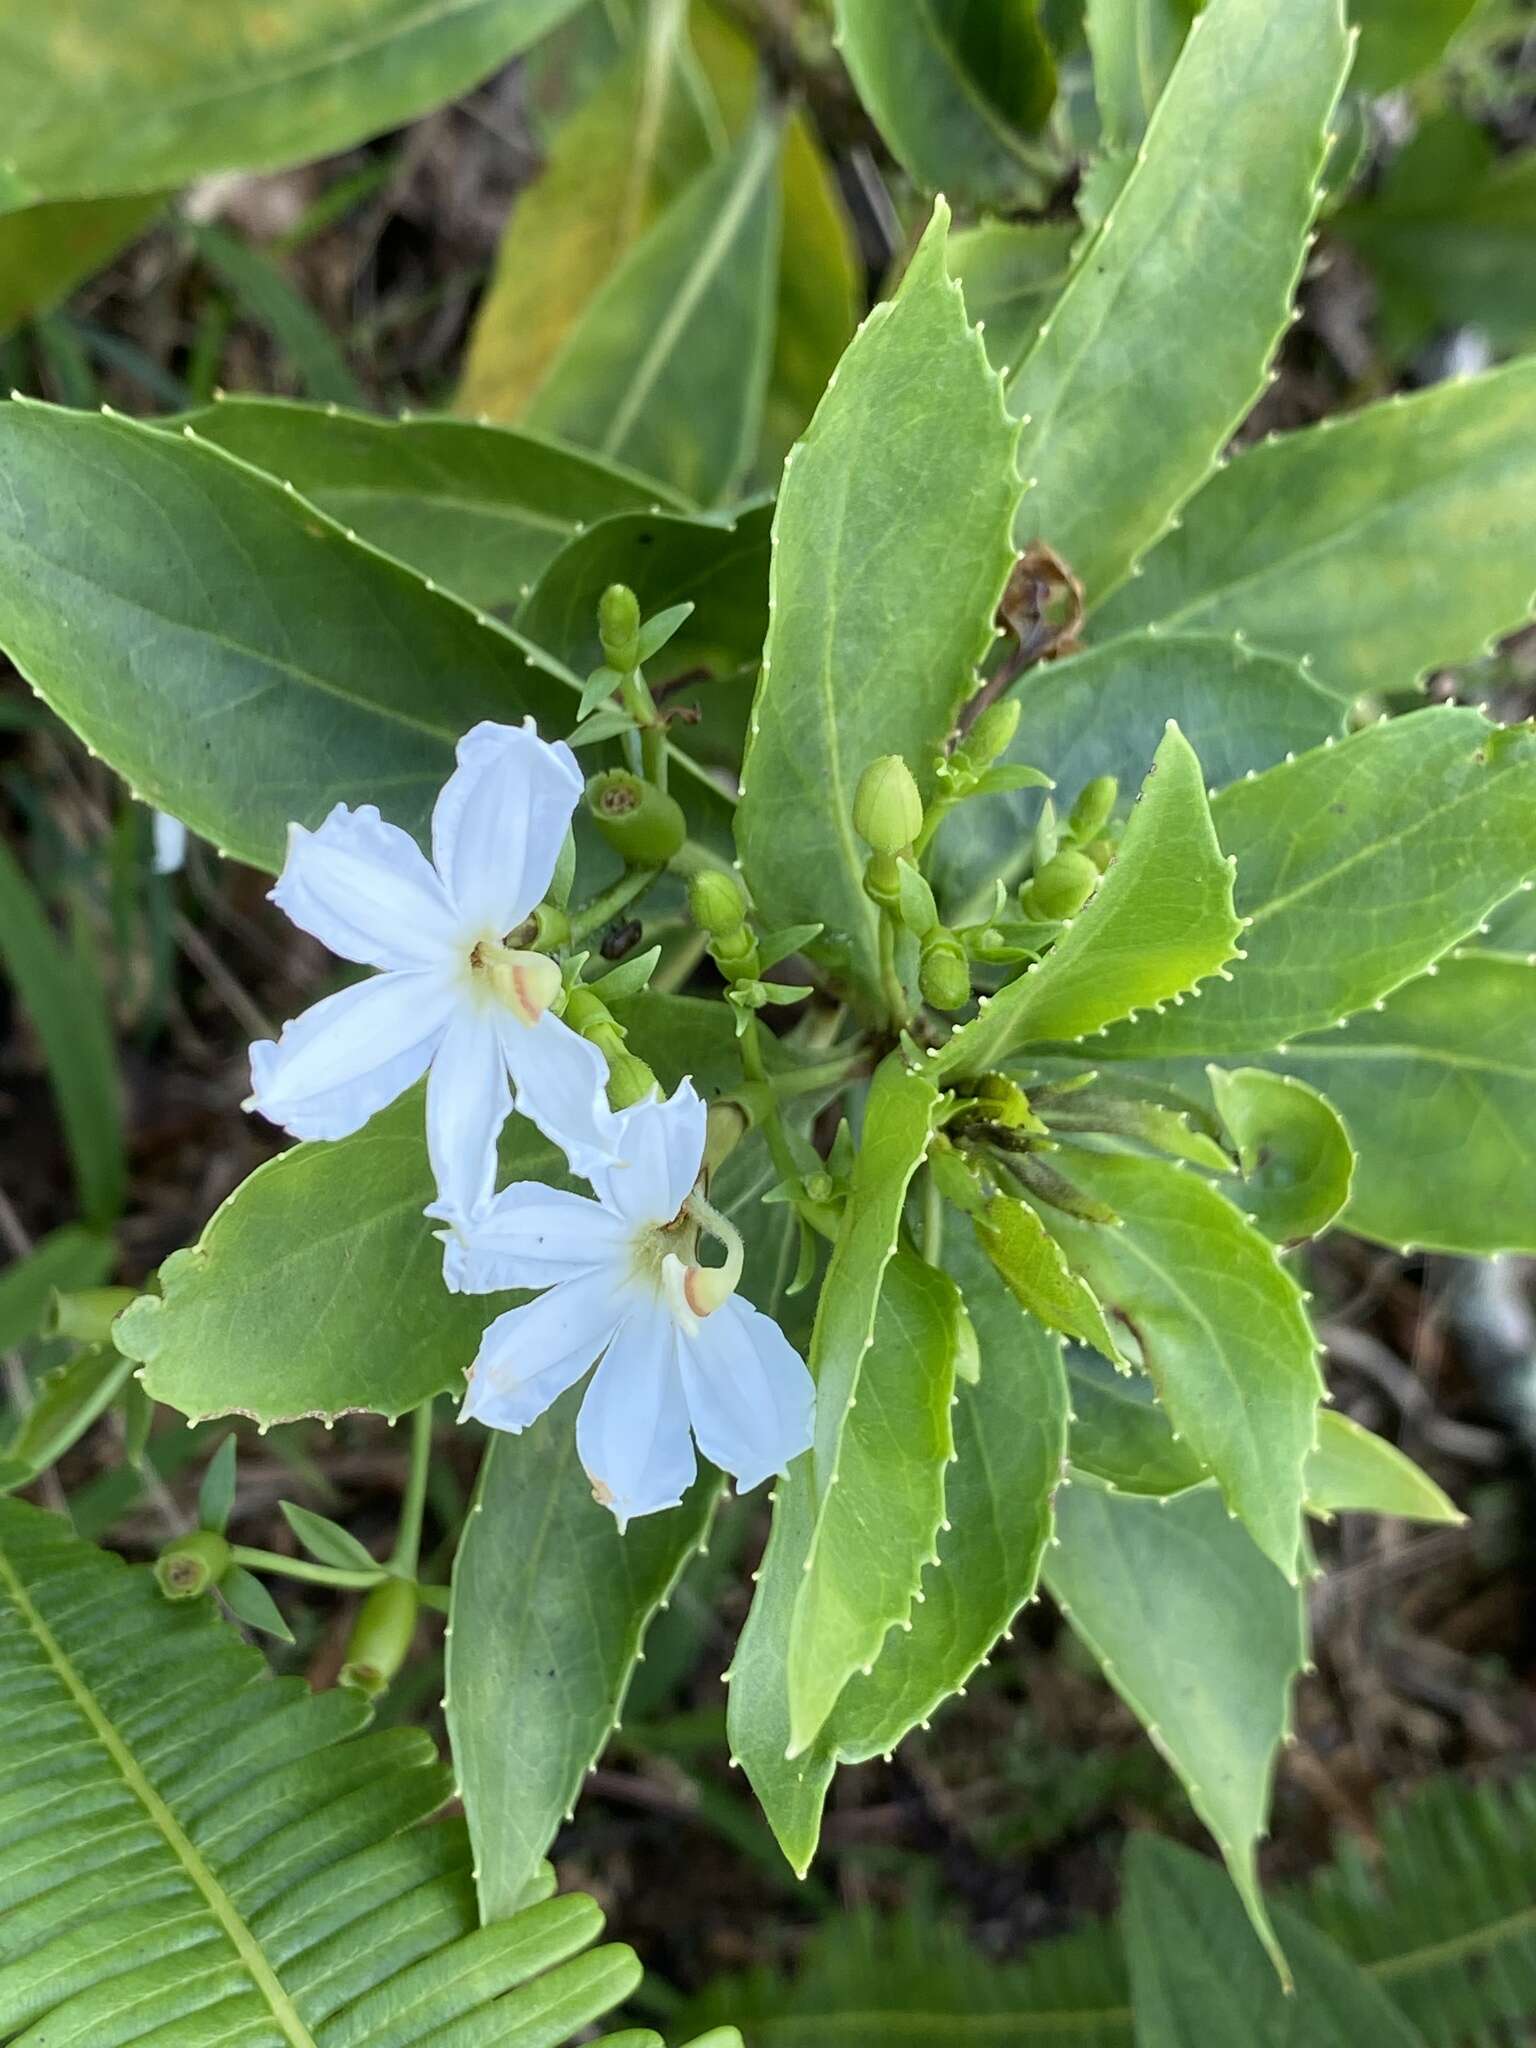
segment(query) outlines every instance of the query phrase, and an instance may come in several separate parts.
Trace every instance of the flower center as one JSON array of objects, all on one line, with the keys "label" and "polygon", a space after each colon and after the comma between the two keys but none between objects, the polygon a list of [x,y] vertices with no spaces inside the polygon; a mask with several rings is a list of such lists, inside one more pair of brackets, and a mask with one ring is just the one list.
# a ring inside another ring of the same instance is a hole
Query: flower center
[{"label": "flower center", "polygon": [[474,980],[524,1024],[532,1026],[552,1005],[561,991],[562,977],[558,965],[546,955],[514,949],[491,937],[478,941],[470,952],[468,963]]}]

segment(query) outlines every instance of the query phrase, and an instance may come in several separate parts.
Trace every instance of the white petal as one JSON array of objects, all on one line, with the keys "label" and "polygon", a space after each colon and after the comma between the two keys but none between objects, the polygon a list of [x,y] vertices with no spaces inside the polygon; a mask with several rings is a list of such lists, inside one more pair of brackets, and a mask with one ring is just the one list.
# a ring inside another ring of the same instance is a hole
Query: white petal
[{"label": "white petal", "polygon": [[606,1089],[608,1068],[601,1051],[548,1011],[532,1025],[524,1024],[511,1010],[500,1007],[496,1013],[503,1055],[515,1089],[518,1111],[563,1150],[575,1174],[590,1179],[615,1158],[624,1128],[608,1104]]},{"label": "white petal", "polygon": [[578,1454],[600,1500],[612,1509],[622,1528],[632,1518],[676,1505],[693,1481],[696,1470],[687,1410],[676,1361],[676,1325],[661,1307],[647,1304],[634,1308],[613,1337],[583,1401],[577,1423]]},{"label": "white petal", "polygon": [[300,1138],[337,1139],[351,1134],[422,1076],[442,1038],[455,1001],[453,988],[439,973],[419,972],[379,974],[324,999],[284,1026],[278,1042],[260,1041],[251,1046],[252,1093],[245,1104]]},{"label": "white petal", "polygon": [[437,799],[432,826],[434,863],[466,929],[499,937],[514,929],[541,900],[550,883],[583,783],[573,755],[564,743],[549,744],[538,738],[530,720],[524,728],[483,722],[466,733],[456,748],[457,767]]},{"label": "white petal", "polygon": [[188,834],[187,827],[180,819],[165,811],[153,810],[152,815],[152,871],[157,875],[167,875],[179,872],[185,863]]},{"label": "white petal", "polygon": [[631,1222],[665,1223],[675,1217],[693,1188],[701,1168],[706,1134],[706,1107],[689,1080],[685,1079],[669,1099],[644,1101],[614,1114],[616,1161],[588,1174],[601,1201]]},{"label": "white petal", "polygon": [[813,1435],[815,1395],[811,1374],[775,1322],[736,1295],[686,1333],[679,1331],[678,1348],[681,1377],[694,1433],[704,1454],[736,1478],[740,1492],[750,1490],[809,1447]]},{"label": "white petal", "polygon": [[531,1181],[503,1188],[481,1215],[444,1234],[444,1279],[451,1292],[490,1293],[507,1289],[548,1287],[579,1274],[590,1274],[605,1268],[614,1276],[603,1283],[610,1289],[625,1276],[628,1233],[623,1224],[590,1198]]},{"label": "white petal", "polygon": [[353,810],[339,803],[314,833],[291,825],[284,869],[269,895],[293,922],[345,959],[388,970],[438,966],[459,949],[450,902],[429,862],[409,834],[383,820],[372,804]]},{"label": "white petal", "polygon": [[432,1064],[427,1090],[426,1123],[428,1150],[439,1195],[434,1210],[457,1222],[471,1220],[489,1203],[495,1184],[498,1140],[511,1109],[511,1096],[497,1028],[497,1008],[491,1003],[460,999]]},{"label": "white petal", "polygon": [[530,1425],[555,1399],[582,1376],[614,1336],[618,1311],[610,1288],[585,1279],[572,1279],[499,1317],[485,1330],[461,1416],[478,1419],[490,1427],[517,1433]]}]

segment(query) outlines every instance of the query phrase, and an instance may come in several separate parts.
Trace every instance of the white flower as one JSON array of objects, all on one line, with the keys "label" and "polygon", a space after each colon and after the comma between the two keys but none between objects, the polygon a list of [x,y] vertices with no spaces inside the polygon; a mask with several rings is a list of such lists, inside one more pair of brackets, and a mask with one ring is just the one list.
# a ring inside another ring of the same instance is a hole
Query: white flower
[{"label": "white flower", "polygon": [[157,809],[152,812],[152,872],[157,875],[169,875],[181,871],[185,863],[188,833],[186,825],[172,814]]},{"label": "white flower", "polygon": [[[597,1497],[620,1521],[677,1504],[696,1475],[692,1443],[748,1491],[810,1446],[815,1393],[808,1370],[775,1323],[733,1292],[741,1271],[741,1240],[696,1191],[705,1141],[705,1106],[686,1080],[668,1102],[653,1098],[618,1113],[620,1161],[590,1173],[597,1200],[527,1182],[507,1187],[458,1241],[446,1232],[445,1277],[458,1292],[543,1287],[538,1298],[497,1318],[485,1331],[462,1414],[515,1434],[529,1425],[600,1358],[577,1420],[577,1449]],[[705,1268],[694,1261],[699,1224],[728,1247],[726,1265]]]},{"label": "white flower", "polygon": [[584,1171],[612,1156],[613,1114],[607,1106],[604,1056],[550,1013],[562,979],[553,960],[506,944],[549,887],[583,780],[568,747],[539,740],[530,720],[521,728],[481,722],[458,742],[456,768],[433,807],[431,863],[405,831],[384,821],[375,806],[337,806],[314,833],[293,825],[284,869],[270,896],[294,922],[344,958],[382,971],[321,1001],[284,1027],[279,1040],[251,1046],[252,1093],[246,1104],[301,1138],[336,1139],[350,1134],[429,1071],[425,1127],[443,1215],[472,1216],[495,1187],[496,1144],[513,1102]]}]

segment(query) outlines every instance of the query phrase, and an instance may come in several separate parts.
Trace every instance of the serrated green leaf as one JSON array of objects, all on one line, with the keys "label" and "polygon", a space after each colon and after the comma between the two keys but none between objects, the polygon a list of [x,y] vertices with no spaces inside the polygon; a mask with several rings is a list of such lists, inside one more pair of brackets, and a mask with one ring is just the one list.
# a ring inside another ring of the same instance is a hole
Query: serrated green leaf
[{"label": "serrated green leaf", "polygon": [[1404,6],[1400,0],[1349,0],[1350,19],[1360,29],[1360,44],[1352,83],[1367,93],[1381,93],[1399,86],[1433,68],[1474,9],[1477,0],[1414,0],[1414,5]]},{"label": "serrated green leaf", "polygon": [[1069,1260],[1088,1280],[1109,1316],[1121,1318],[1139,1343],[1141,1358],[1173,1426],[1217,1479],[1228,1508],[1243,1520],[1258,1546],[1292,1580],[1299,1570],[1305,1462],[1316,1440],[1316,1416],[1322,1384],[1300,1290],[1279,1263],[1274,1249],[1218,1192],[1187,1169],[1140,1157],[1075,1153],[1055,1156],[1075,1185],[1114,1208],[1122,1223],[1107,1227],[1053,1212],[1052,1227]]},{"label": "serrated green leaf", "polygon": [[[193,1418],[241,1412],[262,1423],[358,1410],[398,1415],[437,1392],[461,1389],[482,1328],[496,1309],[480,1298],[447,1294],[441,1280],[441,1250],[422,1211],[435,1193],[424,1137],[419,1089],[346,1140],[298,1145],[255,1170],[215,1213],[194,1248],[173,1254],[161,1268],[162,1296],[141,1296],[120,1318],[115,1333],[122,1350],[143,1363],[147,1391]],[[516,1135],[518,1170],[527,1177],[560,1178],[558,1153],[525,1126]],[[338,1262],[336,1245],[344,1237],[348,1256]]]},{"label": "serrated green leaf", "polygon": [[952,235],[949,252],[950,271],[962,287],[970,320],[981,331],[992,366],[1007,379],[1035,339],[1041,322],[1056,301],[1068,277],[1079,231],[1075,223],[987,221]]},{"label": "serrated green leaf", "polygon": [[1092,898],[1046,956],[993,997],[975,1020],[961,1027],[930,1059],[928,1071],[936,1076],[985,1071],[1031,1041],[1075,1039],[1186,993],[1232,958],[1240,928],[1233,910],[1231,870],[1218,845],[1199,760],[1171,722],[1127,825],[1117,857]]},{"label": "serrated green leaf", "polygon": [[[898,1252],[883,1277],[870,1348],[859,1369],[857,1419],[850,1416],[837,1452],[837,1485],[823,1492],[811,1531],[791,1619],[786,1666],[790,1719],[789,1749],[800,1756],[819,1734],[847,1681],[858,1671],[871,1671],[890,1630],[908,1620],[945,1511],[946,1468],[955,1454],[950,1412],[954,1396],[959,1296],[952,1280],[911,1253]],[[779,1488],[800,1486],[817,1496],[816,1475],[804,1459]],[[825,1369],[825,1351],[813,1346],[813,1361]]]},{"label": "serrated green leaf", "polygon": [[1468,945],[1476,949],[1511,954],[1523,959],[1536,959],[1536,885],[1528,880],[1513,894],[1494,909],[1476,934],[1469,936]]},{"label": "serrated green leaf", "polygon": [[37,1397],[0,1450],[0,1465],[6,1474],[0,1484],[9,1487],[25,1484],[60,1458],[121,1393],[132,1367],[108,1342],[85,1347],[71,1359],[46,1374],[37,1389]]},{"label": "serrated green leaf", "polygon": [[164,194],[47,203],[0,214],[0,336],[24,320],[48,312],[84,279],[111,260],[121,248],[148,226],[162,205]]},{"label": "serrated green leaf", "polygon": [[1232,1198],[1265,1235],[1288,1249],[1322,1233],[1338,1216],[1348,1201],[1355,1160],[1348,1134],[1335,1108],[1325,1097],[1293,1076],[1274,1074],[1258,1068],[1222,1069],[1214,1066],[1207,1070],[1217,1110],[1237,1145],[1244,1179]]},{"label": "serrated green leaf", "polygon": [[204,1473],[198,1496],[198,1526],[219,1534],[225,1533],[236,1498],[237,1470],[237,1438],[232,1430],[220,1442]]},{"label": "serrated green leaf", "polygon": [[944,1527],[937,1538],[938,1565],[923,1573],[923,1599],[913,1608],[909,1627],[889,1635],[871,1674],[851,1677],[815,1745],[792,1762],[785,1757],[790,1723],[783,1674],[792,1607],[810,1532],[809,1500],[781,1485],[769,1547],[733,1665],[727,1717],[732,1754],[743,1764],[787,1858],[802,1873],[814,1854],[825,1793],[837,1761],[859,1761],[887,1752],[966,1683],[1033,1596],[1051,1525],[1051,1502],[1062,1468],[1067,1402],[1058,1342],[1016,1308],[973,1242],[958,1237],[946,1250],[946,1268],[965,1294],[982,1357],[979,1380],[957,1384],[954,1417],[956,1459],[946,1478]]},{"label": "serrated green leaf", "polygon": [[278,1505],[286,1521],[303,1548],[318,1561],[337,1569],[371,1571],[379,1568],[379,1561],[346,1529],[328,1518],[288,1501],[280,1501]]},{"label": "serrated green leaf", "polygon": [[1227,439],[1255,400],[1285,322],[1315,204],[1328,124],[1348,63],[1341,0],[1294,0],[1281,12],[1268,0],[1211,0],[1191,31],[1158,103],[1136,164],[1010,386],[1010,406],[1028,419],[1019,453],[1028,488],[1016,528],[1020,543],[1042,539],[1070,566],[1095,604],[1117,586],[1208,475]]},{"label": "serrated green leaf", "polygon": [[1094,1348],[1108,1360],[1118,1363],[1122,1353],[1105,1321],[1100,1304],[1085,1281],[1071,1270],[1061,1249],[1038,1213],[1028,1203],[999,1194],[990,1201],[984,1214],[974,1219],[977,1237],[996,1270],[1017,1301],[1049,1329],[1060,1332]]},{"label": "serrated green leaf", "polygon": [[1358,1156],[1346,1222],[1351,1230],[1394,1246],[1419,1246],[1482,1257],[1501,1251],[1536,1251],[1536,1134],[1530,1112],[1536,1089],[1536,964],[1499,955],[1458,952],[1338,1030],[1300,1041],[1268,1062],[1320,1089],[1341,1113]]},{"label": "serrated green leaf", "polygon": [[1165,1501],[1136,1499],[1077,1482],[1057,1496],[1058,1545],[1047,1552],[1044,1575],[1048,1591],[1181,1780],[1196,1812],[1217,1841],[1250,1919],[1273,1959],[1283,1966],[1258,1885],[1255,1844],[1266,1827],[1276,1751],[1290,1724],[1290,1689],[1305,1657],[1303,1600],[1225,1512],[1215,1489],[1201,1488]]},{"label": "serrated green leaf", "polygon": [[1254,646],[1308,662],[1308,675],[1347,702],[1363,693],[1402,691],[1431,670],[1473,658],[1494,638],[1524,621],[1531,605],[1531,568],[1521,525],[1536,482],[1536,453],[1522,427],[1536,403],[1536,361],[1522,361],[1475,379],[1454,380],[1266,441],[1238,455],[1200,492],[1181,522],[1095,620],[1107,634],[1153,625],[1158,632],[1241,634]]},{"label": "serrated green leaf", "polygon": [[528,423],[661,478],[697,502],[713,505],[726,499],[744,482],[758,445],[771,356],[779,227],[779,163],[782,139],[777,122],[761,117],[728,155],[700,174],[640,238],[585,307],[527,408]]},{"label": "serrated green leaf", "polygon": [[531,431],[448,419],[387,419],[263,398],[232,398],[174,421],[282,481],[289,481],[333,520],[479,607],[515,605],[563,546],[595,522],[671,500],[665,486]]},{"label": "serrated green leaf", "polygon": [[1261,1926],[1257,1941],[1243,1922],[1242,1906],[1210,1862],[1172,1843],[1135,1834],[1127,1847],[1122,1918],[1136,2021],[1137,2048],[1205,2048],[1217,2041],[1239,2041],[1263,2048],[1425,2048],[1424,2040],[1379,1985],[1332,1940],[1282,1905],[1275,1910],[1273,1935]]},{"label": "serrated green leaf", "polygon": [[54,1291],[71,1291],[101,1283],[115,1264],[115,1248],[110,1237],[81,1225],[70,1223],[42,1238],[27,1255],[11,1262],[0,1274],[0,1352],[12,1351],[37,1333]]},{"label": "serrated green leaf", "polygon": [[1059,1134],[1105,1134],[1126,1139],[1219,1173],[1231,1173],[1232,1161],[1200,1123],[1216,1128],[1215,1121],[1198,1103],[1179,1098],[1174,1090],[1161,1091],[1170,1098],[1165,1101],[1152,1099],[1153,1086],[1142,1082],[1146,1095],[1124,1095],[1102,1086],[1091,1071],[1065,1094],[1042,1093],[1035,1102],[1050,1131]]},{"label": "serrated green leaf", "polygon": [[1222,846],[1236,861],[1237,907],[1244,920],[1241,963],[1185,1006],[1114,1028],[1094,1049],[1110,1057],[1159,1057],[1183,1053],[1261,1052],[1360,1011],[1430,965],[1520,884],[1536,844],[1536,729],[1490,726],[1477,710],[1445,707],[1378,724],[1231,787],[1216,798],[1211,811]]},{"label": "serrated green leaf", "polygon": [[[1114,774],[1124,790],[1141,785],[1171,717],[1194,749],[1209,787],[1220,788],[1252,769],[1266,768],[1343,732],[1343,707],[1288,659],[1259,655],[1227,638],[1138,632],[1027,672],[1009,693],[1022,705],[1021,725],[1005,759],[1042,763],[1067,801],[1097,775]],[[1017,799],[969,803],[952,812],[938,835],[933,872],[944,903],[968,906],[959,922],[980,914],[994,877],[1019,878],[1039,805],[1023,795]]]},{"label": "serrated green leaf", "polygon": [[1439,1524],[1462,1524],[1467,1519],[1436,1483],[1397,1447],[1336,1410],[1325,1409],[1320,1413],[1318,1445],[1307,1465],[1308,1511],[1327,1514],[1356,1511]]},{"label": "serrated green leaf", "polygon": [[861,99],[896,157],[924,190],[1004,214],[1040,202],[1051,159],[1025,139],[1042,129],[1057,94],[1054,59],[1038,20],[1037,0],[910,0],[898,10],[879,0],[835,0],[838,42]]},{"label": "serrated green leaf", "polygon": [[124,13],[104,0],[72,0],[64,13],[23,11],[9,19],[0,42],[0,131],[6,135],[6,182],[0,196],[14,206],[34,200],[154,190],[222,169],[265,170],[334,153],[455,97],[526,47],[576,5],[567,0],[383,0],[361,24],[352,0],[228,0],[215,25],[189,0]]},{"label": "serrated green leaf", "polygon": [[219,1593],[232,1614],[246,1626],[290,1644],[296,1639],[272,1597],[261,1581],[241,1565],[229,1565],[219,1582]]},{"label": "serrated green leaf", "polygon": [[1094,95],[1098,105],[1105,142],[1111,149],[1129,149],[1140,142],[1202,0],[1088,0],[1084,20],[1093,66]]},{"label": "serrated green leaf", "polygon": [[573,1388],[521,1435],[492,1434],[454,1576],[446,1692],[450,1738],[474,1848],[481,1915],[489,1923],[513,1912],[618,1720],[647,1626],[705,1537],[721,1488],[712,1471],[700,1477],[680,1507],[641,1519],[621,1534],[612,1515],[595,1502],[575,1446],[575,1417],[583,1392]]},{"label": "serrated green leaf", "polygon": [[1067,1377],[1072,1414],[1067,1453],[1075,1469],[1124,1494],[1163,1498],[1208,1481],[1209,1472],[1182,1437],[1177,1437],[1146,1376],[1122,1373],[1086,1351],[1079,1350],[1068,1354]]},{"label": "serrated green leaf", "polygon": [[42,903],[7,845],[0,841],[0,961],[36,1031],[44,1053],[86,1220],[97,1226],[109,1225],[122,1207],[126,1189],[126,1166],[115,1046],[105,995],[92,956],[78,947],[70,948],[54,932]]},{"label": "serrated green leaf", "polygon": [[1374,193],[1340,208],[1332,227],[1364,263],[1375,283],[1382,342],[1395,358],[1407,357],[1437,330],[1472,324],[1503,353],[1530,347],[1536,338],[1536,292],[1523,256],[1536,224],[1536,156],[1528,150],[1500,156],[1483,128],[1459,113],[1447,110],[1427,120],[1390,165]]},{"label": "serrated green leaf", "polygon": [[940,206],[894,301],[877,309],[850,348],[807,434],[788,462],[774,523],[773,608],[736,817],[743,869],[761,914],[771,924],[819,921],[847,960],[854,984],[868,1000],[880,999],[876,917],[861,887],[866,853],[851,824],[853,797],[860,772],[875,756],[899,752],[921,781],[930,771],[992,637],[992,615],[1012,560],[1008,533],[1019,487],[1011,465],[1016,432],[1004,418],[998,389],[944,266],[945,209]]},{"label": "serrated green leaf", "polygon": [[774,345],[765,404],[758,474],[762,483],[775,482],[785,454],[804,431],[856,329],[865,301],[865,262],[839,186],[837,172],[819,140],[815,124],[801,111],[794,111],[786,123],[781,168],[781,231]]},{"label": "serrated green leaf", "polygon": [[0,407],[0,463],[8,482],[0,512],[0,643],[47,702],[141,794],[234,856],[276,870],[291,820],[315,825],[336,800],[388,800],[393,821],[420,830],[452,765],[454,740],[476,720],[534,713],[557,725],[574,708],[576,680],[540,670],[517,637],[362,545],[277,483],[219,450],[127,421],[14,403]]}]

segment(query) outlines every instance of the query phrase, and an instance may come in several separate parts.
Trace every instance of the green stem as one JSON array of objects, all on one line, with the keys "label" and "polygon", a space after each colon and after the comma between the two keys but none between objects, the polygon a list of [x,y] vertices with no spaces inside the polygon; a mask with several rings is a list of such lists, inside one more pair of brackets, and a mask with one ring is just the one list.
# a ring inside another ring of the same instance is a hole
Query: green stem
[{"label": "green stem", "polygon": [[655,866],[629,870],[616,882],[574,913],[571,918],[569,944],[575,945],[610,921],[618,912],[628,907],[653,884],[662,871]]},{"label": "green stem", "polygon": [[795,1069],[768,1079],[767,1084],[778,1101],[785,1101],[826,1088],[831,1088],[853,1077],[864,1063],[864,1054],[856,1053],[821,1064]]},{"label": "green stem", "polygon": [[940,1266],[942,1259],[944,1220],[943,1202],[937,1181],[931,1169],[925,1169],[924,1180],[922,1234],[922,1257],[929,1266]]},{"label": "green stem", "polygon": [[911,858],[917,864],[931,843],[940,825],[958,798],[940,792],[932,798],[925,812],[923,823],[913,844]]},{"label": "green stem", "polygon": [[882,910],[879,915],[879,958],[881,979],[893,1029],[899,1031],[906,1025],[909,1015],[906,994],[896,967],[896,925],[893,916]]},{"label": "green stem", "polygon": [[420,1543],[433,1437],[434,1401],[430,1398],[412,1411],[410,1457],[394,1547],[389,1563],[390,1570],[399,1576],[414,1578],[418,1569]]},{"label": "green stem", "polygon": [[640,727],[642,774],[661,791],[666,792],[668,780],[668,757],[665,728],[659,720],[655,703],[642,671],[638,668],[625,674],[621,680],[620,693],[624,706]]},{"label": "green stem", "polygon": [[781,1181],[793,1192],[796,1210],[806,1222],[825,1236],[832,1239],[836,1233],[819,1206],[802,1197],[802,1174],[789,1143],[774,1090],[775,1085],[768,1075],[762,1049],[760,1020],[752,1014],[740,1042],[740,1053],[745,1077],[765,1090],[767,1107],[759,1122],[775,1168]]},{"label": "green stem", "polygon": [[339,1569],[246,1546],[235,1545],[230,1548],[231,1561],[252,1570],[340,1589],[354,1589],[371,1587],[390,1575],[383,1565],[372,1571]]}]

